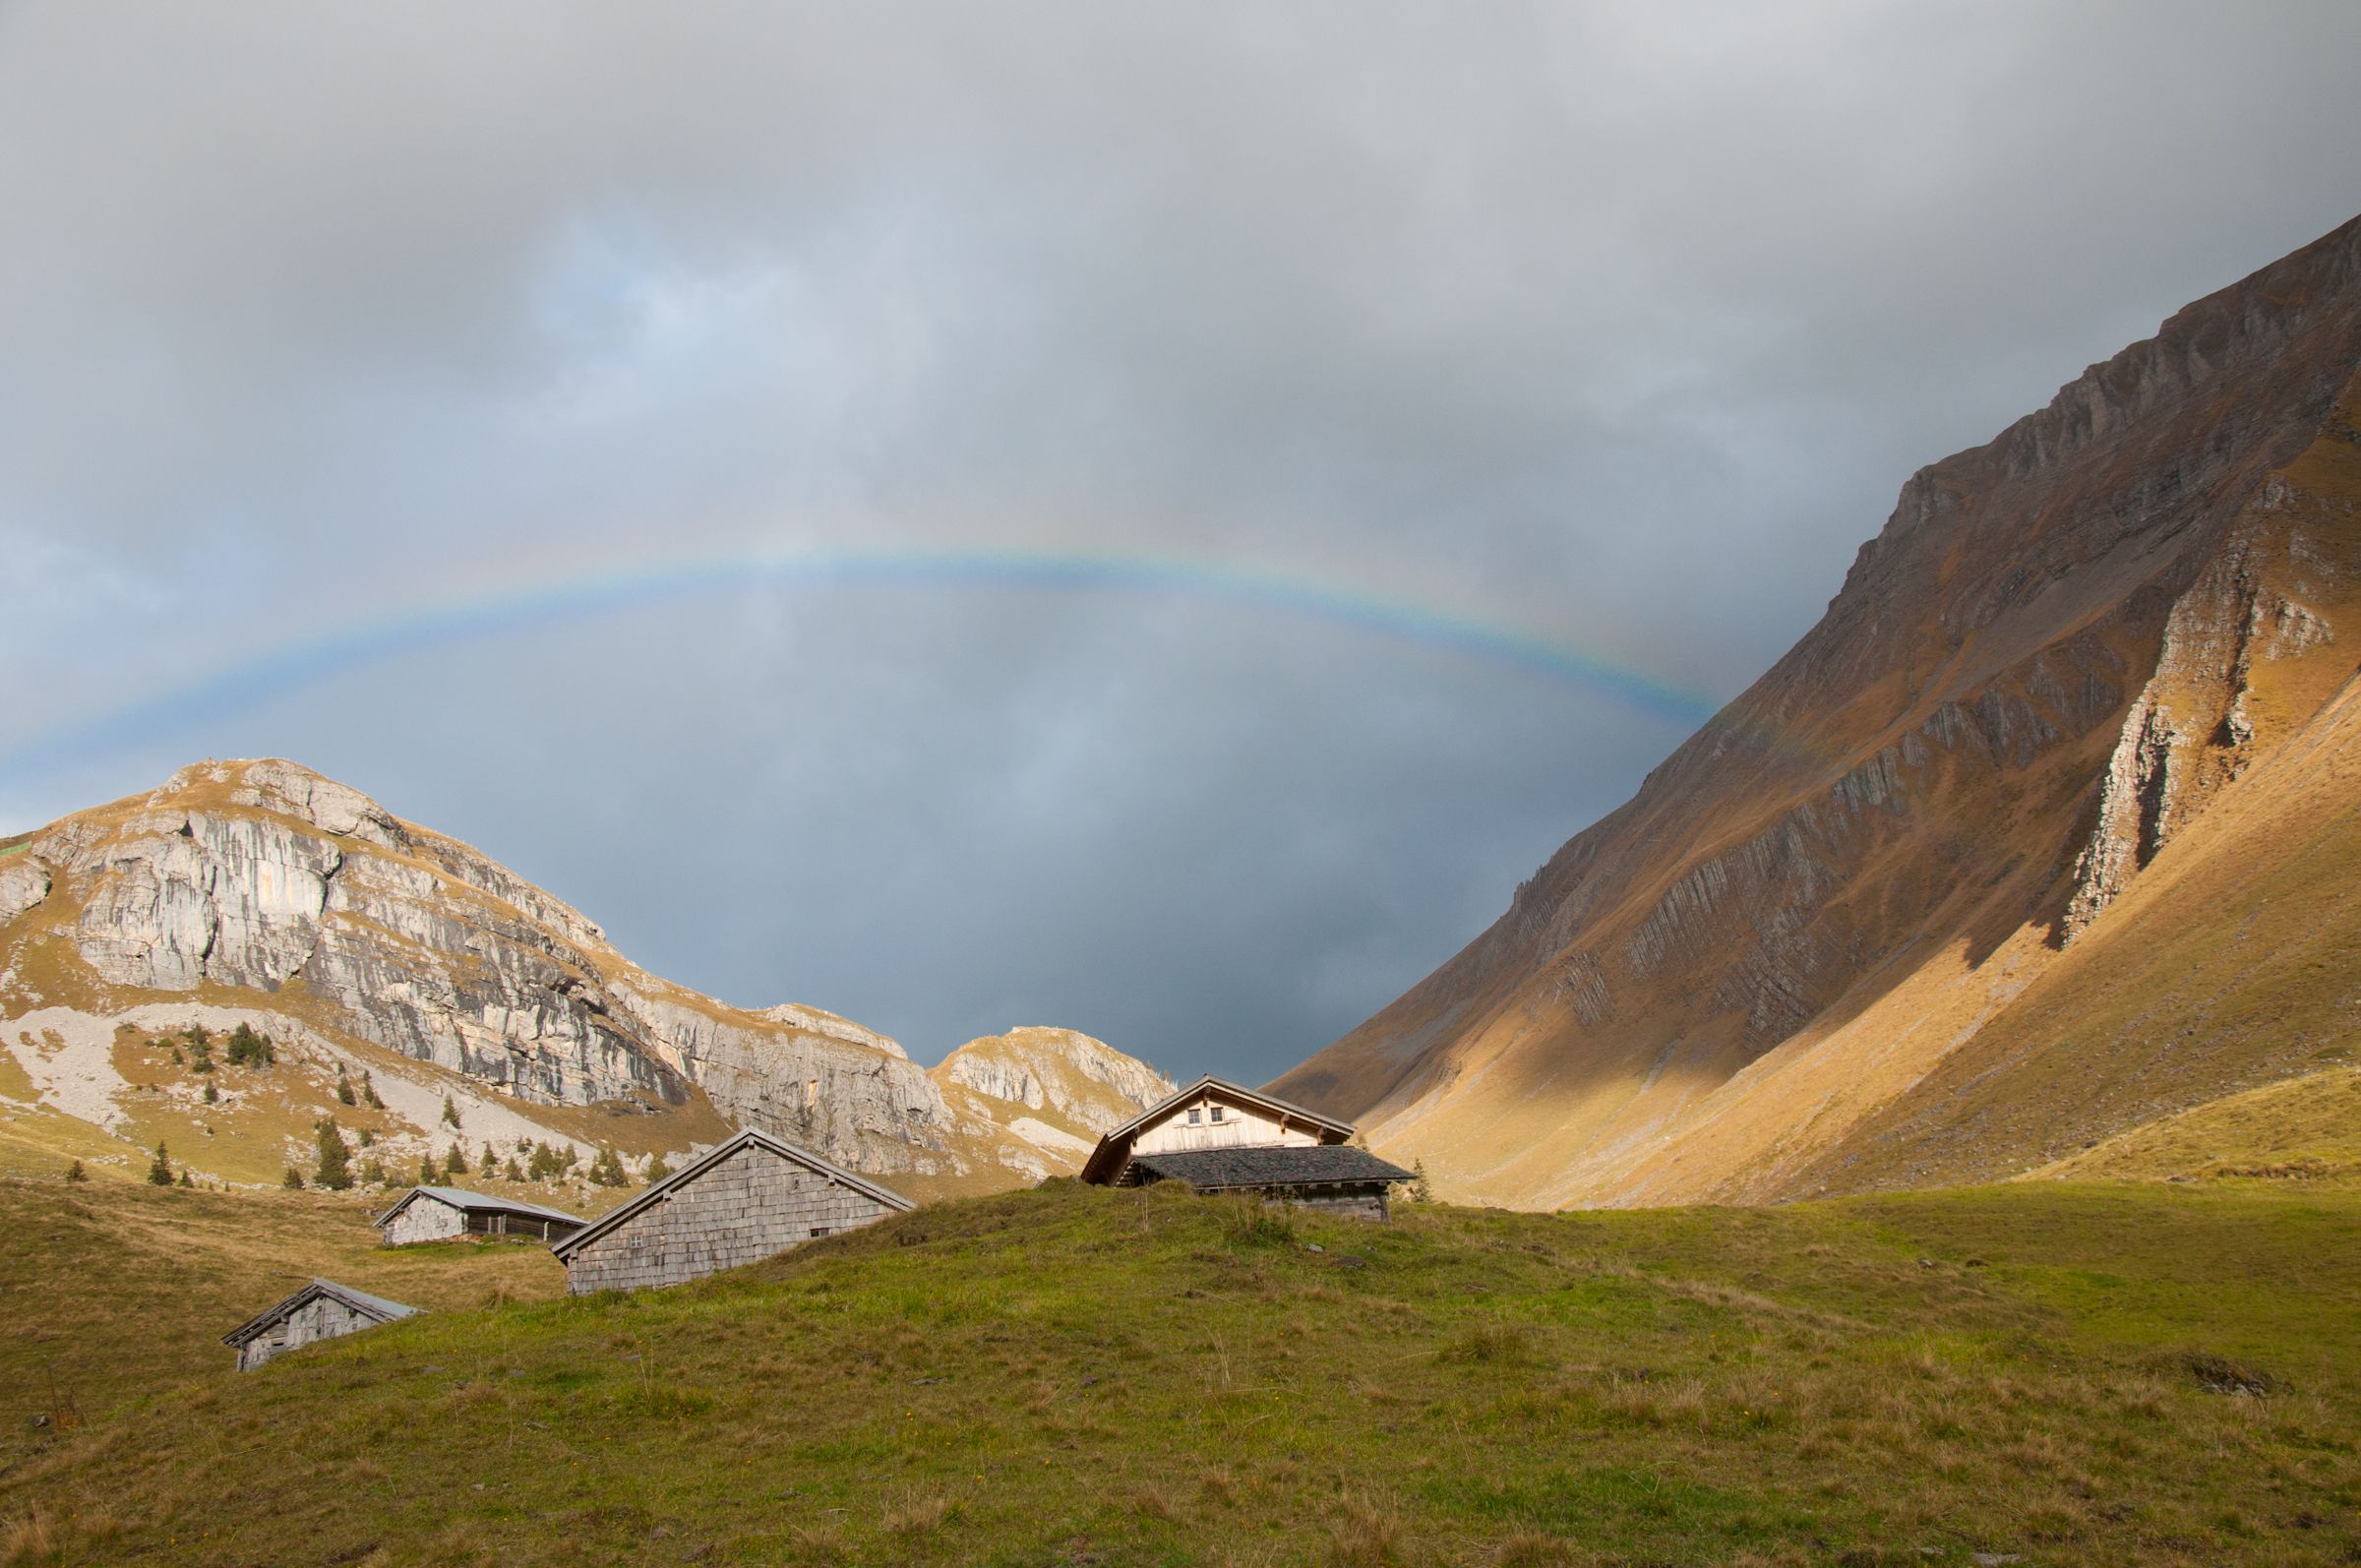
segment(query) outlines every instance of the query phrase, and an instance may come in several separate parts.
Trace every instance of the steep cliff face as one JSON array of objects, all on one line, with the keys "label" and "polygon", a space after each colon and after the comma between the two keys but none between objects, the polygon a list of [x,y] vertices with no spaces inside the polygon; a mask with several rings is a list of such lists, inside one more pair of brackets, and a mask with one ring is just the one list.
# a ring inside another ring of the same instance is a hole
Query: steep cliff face
[{"label": "steep cliff face", "polygon": [[1177,1086],[1158,1070],[1091,1037],[1068,1030],[1033,1027],[968,1041],[931,1071],[957,1124],[978,1150],[992,1148],[991,1163],[1028,1172],[1035,1178],[1076,1173],[1101,1134],[1174,1093]]},{"label": "steep cliff face", "polygon": [[635,1103],[652,1114],[706,1103],[730,1122],[778,1132],[859,1170],[1006,1183],[1028,1173],[996,1165],[972,1129],[955,1124],[938,1085],[888,1038],[813,1007],[737,1010],[644,972],[618,953],[589,919],[465,845],[397,819],[364,795],[284,760],[205,763],[182,771],[154,793],[64,818],[0,858],[0,1016],[64,1007],[99,1019],[174,997],[270,1009],[326,1038],[354,1040],[444,1068],[530,1106]]},{"label": "steep cliff face", "polygon": [[2170,320],[2156,336],[2092,369],[1993,442],[1915,474],[1822,620],[1778,665],[1654,772],[1634,800],[1564,846],[1487,933],[1395,1004],[1275,1084],[1275,1091],[1362,1119],[1383,1152],[1423,1157],[1449,1192],[1528,1204],[1779,1196],[1870,1114],[1923,1079],[2069,948],[2104,927],[2110,905],[2215,798],[2315,718],[2349,674],[2361,565],[2346,452],[2361,359],[2361,219]]}]

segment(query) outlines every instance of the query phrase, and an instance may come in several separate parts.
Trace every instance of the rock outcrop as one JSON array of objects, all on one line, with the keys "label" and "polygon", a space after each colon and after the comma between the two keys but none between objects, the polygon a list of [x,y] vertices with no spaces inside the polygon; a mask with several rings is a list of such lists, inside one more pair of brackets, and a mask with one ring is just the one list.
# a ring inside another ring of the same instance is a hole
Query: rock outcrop
[{"label": "rock outcrop", "polygon": [[62,818],[0,862],[0,930],[9,965],[0,1000],[12,1015],[50,1002],[113,1011],[163,996],[253,993],[301,1021],[463,1074],[528,1103],[561,1106],[636,1100],[657,1107],[703,1095],[729,1121],[782,1133],[837,1161],[880,1173],[924,1168],[952,1157],[945,1106],[935,1084],[890,1039],[815,1008],[735,1009],[647,974],[617,953],[591,920],[467,846],[397,819],[361,793],[286,761],[210,762],[183,770],[152,794]]},{"label": "rock outcrop", "polygon": [[1818,627],[1647,779],[1635,799],[1567,844],[1471,946],[1376,1017],[1274,1084],[1275,1091],[1360,1119],[1384,1153],[1423,1157],[1448,1193],[1525,1204],[1779,1196],[1876,1111],[1927,1075],[2086,933],[2223,791],[2319,714],[2353,669],[2339,643],[2361,613],[2361,523],[2350,457],[2361,355],[2361,219],[2179,314],[2153,337],[2091,369],[1993,442],[1914,474]]}]

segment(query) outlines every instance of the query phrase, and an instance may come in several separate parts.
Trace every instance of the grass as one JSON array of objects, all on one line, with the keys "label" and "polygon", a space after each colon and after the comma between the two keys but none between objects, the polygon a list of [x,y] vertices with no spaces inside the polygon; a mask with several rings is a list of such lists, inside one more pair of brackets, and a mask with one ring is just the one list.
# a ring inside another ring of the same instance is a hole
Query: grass
[{"label": "grass", "polygon": [[[1160,1190],[1117,1193],[1058,1182],[1040,1190],[939,1204],[730,1276],[672,1291],[462,1308],[514,1275],[519,1296],[555,1289],[524,1250],[318,1259],[350,1242],[349,1223],[300,1197],[0,1188],[15,1319],[37,1297],[57,1355],[114,1364],[74,1434],[12,1427],[0,1463],[0,1517],[29,1543],[7,1560],[161,1562],[1504,1563],[1966,1563],[1974,1552],[2017,1552],[2028,1563],[2332,1563],[2361,1551],[2361,1373],[2349,1352],[2361,1272],[2361,1193],[2044,1183],[1761,1209],[1539,1215],[1424,1208],[1381,1228]],[[420,1272],[354,1279],[372,1289],[445,1290],[450,1308],[232,1375],[225,1351],[189,1355],[256,1304],[209,1276],[301,1244],[318,1228],[313,1259]],[[138,1245],[205,1219],[206,1250],[177,1272]]]}]

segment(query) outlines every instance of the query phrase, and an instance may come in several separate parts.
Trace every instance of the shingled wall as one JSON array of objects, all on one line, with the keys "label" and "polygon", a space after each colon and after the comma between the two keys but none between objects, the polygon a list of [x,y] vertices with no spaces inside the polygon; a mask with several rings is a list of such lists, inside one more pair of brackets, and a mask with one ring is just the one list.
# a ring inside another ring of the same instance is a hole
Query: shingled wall
[{"label": "shingled wall", "polygon": [[575,1249],[568,1260],[570,1291],[575,1294],[670,1286],[759,1260],[812,1238],[816,1231],[839,1232],[870,1224],[893,1211],[871,1196],[754,1143],[700,1172],[614,1230]]}]

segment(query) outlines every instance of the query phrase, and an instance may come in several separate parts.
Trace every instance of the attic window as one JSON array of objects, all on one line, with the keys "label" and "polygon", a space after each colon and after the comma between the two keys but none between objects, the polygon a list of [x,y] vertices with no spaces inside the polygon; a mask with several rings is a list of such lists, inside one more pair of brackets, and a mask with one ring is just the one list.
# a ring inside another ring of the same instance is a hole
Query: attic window
[{"label": "attic window", "polygon": [[1218,1106],[1213,1106],[1210,1112],[1210,1119],[1214,1122],[1223,1122],[1225,1108]]},{"label": "attic window", "polygon": [[1189,1124],[1200,1124],[1202,1114],[1199,1108],[1190,1108],[1187,1113],[1187,1119]]}]

